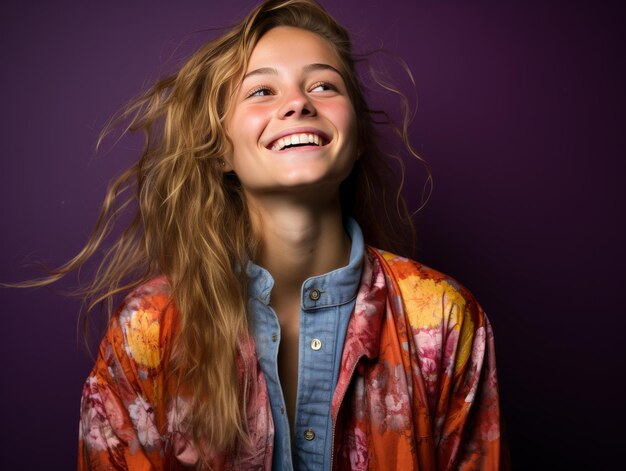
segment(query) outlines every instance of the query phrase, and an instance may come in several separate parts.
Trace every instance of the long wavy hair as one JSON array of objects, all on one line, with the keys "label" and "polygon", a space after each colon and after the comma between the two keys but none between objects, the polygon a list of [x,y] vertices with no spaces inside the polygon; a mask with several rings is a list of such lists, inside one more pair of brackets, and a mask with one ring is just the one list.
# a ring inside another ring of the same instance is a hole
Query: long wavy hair
[{"label": "long wavy hair", "polygon": [[[134,217],[106,251],[92,280],[81,292],[88,301],[88,312],[101,303],[108,303],[110,313],[113,298],[159,274],[166,275],[172,290],[172,300],[180,314],[179,331],[175,341],[172,373],[193,395],[187,422],[196,448],[230,449],[246,435],[244,408],[246,385],[238,385],[236,362],[241,335],[246,333],[246,279],[244,270],[237,270],[257,252],[258,240],[252,231],[244,195],[236,176],[222,172],[219,162],[232,148],[224,126],[232,95],[245,73],[252,50],[266,32],[278,26],[292,26],[316,33],[330,44],[340,58],[348,91],[357,116],[359,158],[351,174],[340,187],[342,211],[358,221],[368,242],[389,249],[394,248],[387,234],[398,234],[398,221],[412,231],[412,225],[401,195],[402,182],[389,183],[394,174],[387,165],[391,156],[382,152],[377,145],[375,125],[381,113],[368,109],[355,67],[358,60],[353,54],[348,32],[313,0],[269,0],[252,10],[244,20],[221,36],[198,49],[175,74],[162,79],[118,114],[103,134],[122,124],[127,131],[142,131],[145,136],[145,145],[139,160],[109,186],[94,231],[83,249],[65,265],[50,271],[50,277],[32,282],[30,286],[48,284],[79,268],[103,246],[120,214],[135,208]],[[409,117],[406,111],[402,125],[395,128],[409,154],[419,159],[408,143],[407,130]]]}]

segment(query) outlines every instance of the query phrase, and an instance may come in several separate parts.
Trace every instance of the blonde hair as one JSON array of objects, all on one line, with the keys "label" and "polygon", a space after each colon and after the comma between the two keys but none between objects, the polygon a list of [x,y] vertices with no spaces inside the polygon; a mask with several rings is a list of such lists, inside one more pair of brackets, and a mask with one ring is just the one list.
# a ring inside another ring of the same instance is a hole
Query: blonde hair
[{"label": "blonde hair", "polygon": [[[105,254],[93,279],[81,292],[90,302],[88,311],[101,302],[111,303],[114,295],[128,290],[159,274],[165,274],[172,288],[173,300],[180,314],[180,329],[175,342],[173,374],[193,392],[188,423],[197,449],[231,449],[246,435],[244,407],[246,385],[239,387],[236,366],[240,336],[247,331],[246,316],[247,299],[245,270],[238,270],[256,253],[257,241],[251,229],[245,198],[235,174],[224,174],[219,164],[221,157],[229,153],[231,144],[225,131],[225,122],[232,93],[242,78],[253,49],[264,33],[277,26],[292,26],[314,32],[331,44],[343,64],[344,77],[358,120],[358,145],[361,155],[352,173],[340,187],[342,210],[356,219],[362,227],[367,241],[391,249],[382,229],[392,217],[384,205],[389,199],[382,181],[386,158],[376,145],[374,121],[362,94],[348,33],[319,5],[311,0],[270,0],[255,8],[242,22],[220,37],[204,45],[191,56],[176,74],[161,80],[119,114],[111,126],[125,122],[129,131],[142,131],[145,135],[145,146],[140,159],[111,185],[107,192],[94,231],[83,249],[70,261],[33,285],[49,283],[80,267],[94,254],[109,234],[118,215],[133,205],[137,205],[134,218]],[[417,157],[408,144],[406,115],[404,125],[399,132],[408,151]],[[405,206],[396,204],[400,218],[411,228]],[[401,199],[399,185],[391,197],[396,203]]]}]

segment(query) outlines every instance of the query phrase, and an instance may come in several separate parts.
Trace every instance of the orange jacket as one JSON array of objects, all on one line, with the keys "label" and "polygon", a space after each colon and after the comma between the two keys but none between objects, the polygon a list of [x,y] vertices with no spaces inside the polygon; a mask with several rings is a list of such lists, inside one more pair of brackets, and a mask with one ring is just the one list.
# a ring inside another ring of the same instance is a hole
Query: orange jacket
[{"label": "orange jacket", "polygon": [[[412,261],[368,247],[354,312],[348,326],[338,383],[332,400],[333,442],[333,470],[501,470],[501,432],[493,337],[487,317],[469,292],[448,277]],[[96,364],[86,383],[81,406],[79,469],[162,470],[175,469],[195,464],[199,456],[184,431],[185,397],[176,396],[174,383],[166,376],[178,315],[170,300],[169,286],[162,276],[133,291],[113,319],[101,344]],[[213,451],[210,461],[213,469],[271,469],[274,430],[264,376],[254,361],[244,361],[253,367],[239,370],[246,380],[257,385],[246,404],[250,445],[241,447],[236,457]],[[254,346],[251,335],[242,340],[241,355],[254,360]]]}]

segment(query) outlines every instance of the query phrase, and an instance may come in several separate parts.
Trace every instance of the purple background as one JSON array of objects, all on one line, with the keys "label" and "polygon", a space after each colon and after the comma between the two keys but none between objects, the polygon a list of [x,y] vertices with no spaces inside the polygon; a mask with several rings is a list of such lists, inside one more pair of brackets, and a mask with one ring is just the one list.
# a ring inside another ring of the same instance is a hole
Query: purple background
[{"label": "purple background", "polygon": [[[382,45],[405,59],[415,75],[419,97],[418,112],[412,128],[412,142],[432,166],[436,185],[428,207],[416,217],[420,238],[418,259],[461,280],[480,299],[494,324],[503,405],[515,469],[606,469],[623,445],[624,314],[623,282],[624,152],[624,17],[616,2],[438,2],[352,0],[322,3],[351,30],[361,50]],[[60,264],[79,250],[89,233],[108,182],[136,157],[138,140],[127,138],[114,148],[110,140],[96,157],[94,148],[98,132],[111,114],[162,72],[173,69],[180,58],[212,33],[189,36],[194,30],[230,24],[244,15],[254,1],[232,1],[226,6],[210,1],[162,2],[66,2],[3,2],[0,8],[1,60],[0,152],[1,232],[0,281],[32,278],[38,271],[23,266],[28,260]],[[1,459],[2,469],[74,469],[80,391],[91,364],[76,330],[79,301],[61,295],[76,279],[49,288],[21,291],[0,289]],[[411,206],[417,207],[419,170],[409,171],[412,181]],[[388,61],[390,74],[400,77],[400,69]]]}]

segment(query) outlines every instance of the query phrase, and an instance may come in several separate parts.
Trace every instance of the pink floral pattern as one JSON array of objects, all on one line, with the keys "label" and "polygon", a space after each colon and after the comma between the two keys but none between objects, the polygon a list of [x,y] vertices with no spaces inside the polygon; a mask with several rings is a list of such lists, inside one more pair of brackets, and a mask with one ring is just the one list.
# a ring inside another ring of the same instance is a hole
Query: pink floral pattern
[{"label": "pink floral pattern", "polygon": [[[81,408],[79,455],[79,470],[134,470],[138,469],[155,470],[185,469],[198,465],[200,455],[191,440],[186,428],[189,405],[187,398],[177,394],[174,378],[169,378],[166,372],[177,323],[177,313],[170,301],[170,289],[164,277],[158,277],[129,295],[110,323],[109,328],[101,344],[95,366],[84,387]],[[256,394],[249,394],[246,410],[249,434],[249,443],[241,444],[236,455],[227,455],[214,450],[205,450],[211,469],[254,470],[271,468],[274,431],[265,381],[256,363],[254,344],[251,335],[241,339],[240,380],[255,385]]]},{"label": "pink floral pattern", "polygon": [[349,325],[338,384],[332,404],[332,411],[335,434],[333,464],[334,470],[355,469],[383,470],[392,469],[431,471],[450,470],[497,470],[505,468],[500,460],[507,452],[501,439],[497,379],[491,328],[482,310],[468,291],[444,275],[402,257],[371,249],[354,313]]},{"label": "pink floral pattern", "polygon": [[[332,401],[333,437],[332,465],[335,470],[381,470],[392,469],[430,471],[457,470],[466,471],[503,469],[499,459],[507,454],[500,432],[499,399],[492,330],[484,313],[468,291],[444,275],[405,258],[368,248],[355,308],[348,326],[338,382]],[[179,316],[172,303],[166,278],[159,277],[130,294],[114,318],[101,344],[97,362],[84,387],[81,409],[79,470],[169,470],[198,466],[198,453],[185,429],[189,405],[185,396],[177,394],[166,374]],[[241,380],[252,386],[246,407],[249,440],[235,457],[213,449],[209,454],[211,467],[216,470],[271,470],[274,432],[265,379],[257,365],[253,337],[242,338],[238,368]]]}]

